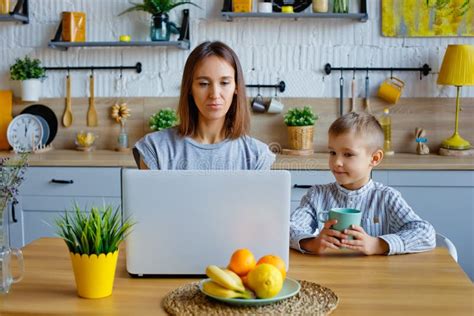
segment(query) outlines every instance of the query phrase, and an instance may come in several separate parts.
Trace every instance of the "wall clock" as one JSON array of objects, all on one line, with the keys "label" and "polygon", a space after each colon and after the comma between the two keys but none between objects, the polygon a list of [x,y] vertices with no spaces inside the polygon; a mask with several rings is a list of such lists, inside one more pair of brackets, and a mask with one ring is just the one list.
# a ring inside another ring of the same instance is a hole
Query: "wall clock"
[{"label": "wall clock", "polygon": [[20,114],[13,119],[10,123],[7,130],[7,138],[9,143],[13,148],[17,152],[29,152],[33,150],[33,148],[38,146],[41,144],[43,137],[43,129],[42,124],[39,119],[35,116],[30,114]]}]

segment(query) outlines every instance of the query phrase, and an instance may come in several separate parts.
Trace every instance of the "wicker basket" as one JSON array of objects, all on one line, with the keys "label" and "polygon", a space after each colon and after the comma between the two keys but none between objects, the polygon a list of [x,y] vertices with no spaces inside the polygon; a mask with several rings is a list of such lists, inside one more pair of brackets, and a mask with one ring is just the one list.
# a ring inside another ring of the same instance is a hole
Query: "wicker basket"
[{"label": "wicker basket", "polygon": [[314,126],[288,126],[288,130],[289,144],[290,149],[299,150],[313,150],[313,144]]}]

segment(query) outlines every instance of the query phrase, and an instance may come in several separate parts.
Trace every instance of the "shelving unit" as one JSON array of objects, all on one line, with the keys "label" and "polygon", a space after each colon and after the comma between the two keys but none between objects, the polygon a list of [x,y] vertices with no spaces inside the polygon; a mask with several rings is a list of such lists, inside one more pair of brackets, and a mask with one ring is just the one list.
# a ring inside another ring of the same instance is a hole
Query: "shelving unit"
[{"label": "shelving unit", "polygon": [[180,29],[180,34],[177,41],[132,41],[128,42],[112,41],[75,42],[66,42],[61,40],[62,26],[61,22],[54,37],[48,44],[48,47],[65,51],[69,48],[80,47],[159,47],[174,47],[185,50],[190,49],[189,30],[189,9],[184,9],[182,23]]},{"label": "shelving unit", "polygon": [[18,0],[17,4],[15,6],[14,10],[8,14],[0,14],[0,22],[21,22],[28,25],[29,21],[28,0]]},{"label": "shelving unit", "polygon": [[235,18],[283,18],[288,19],[313,18],[350,19],[357,20],[361,22],[365,22],[368,20],[367,5],[367,0],[360,0],[360,13],[308,13],[304,12],[292,13],[278,13],[280,12],[264,13],[256,12],[242,13],[232,12],[231,5],[231,1],[225,0],[223,9],[220,15],[228,21],[231,21]]}]

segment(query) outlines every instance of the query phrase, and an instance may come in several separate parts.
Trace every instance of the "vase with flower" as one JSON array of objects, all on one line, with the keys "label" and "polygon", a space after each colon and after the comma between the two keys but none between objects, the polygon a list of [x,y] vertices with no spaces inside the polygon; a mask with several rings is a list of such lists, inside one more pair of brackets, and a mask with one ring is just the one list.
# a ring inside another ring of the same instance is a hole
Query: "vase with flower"
[{"label": "vase with flower", "polygon": [[[22,153],[17,156],[4,158],[0,158],[0,294],[5,294],[9,292],[12,284],[19,282],[22,278],[24,269],[22,252],[18,249],[13,249],[9,247],[8,230],[8,212],[6,212],[10,205],[14,206],[17,202],[16,197],[18,193],[18,188],[23,180],[25,171],[27,166],[28,153]],[[12,273],[10,265],[12,261],[13,256],[17,257],[20,273],[15,277]]]},{"label": "vase with flower", "polygon": [[118,145],[116,149],[118,151],[129,151],[128,144],[128,136],[126,128],[126,122],[129,117],[131,112],[126,103],[117,103],[112,106],[111,117],[118,123],[120,123],[120,132],[118,138]]}]

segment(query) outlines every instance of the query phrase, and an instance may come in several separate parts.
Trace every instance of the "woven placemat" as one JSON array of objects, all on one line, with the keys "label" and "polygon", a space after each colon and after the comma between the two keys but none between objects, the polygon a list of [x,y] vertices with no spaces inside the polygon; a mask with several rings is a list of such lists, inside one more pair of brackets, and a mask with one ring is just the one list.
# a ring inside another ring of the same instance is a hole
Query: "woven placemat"
[{"label": "woven placemat", "polygon": [[253,315],[257,314],[286,315],[326,315],[332,312],[336,307],[338,303],[338,297],[334,292],[327,288],[315,283],[306,281],[298,281],[301,285],[301,289],[299,293],[291,298],[268,305],[251,307],[247,306],[234,306],[223,303],[208,297],[201,293],[198,286],[199,282],[195,282],[181,286],[168,294],[162,301],[163,308],[171,315]]}]

